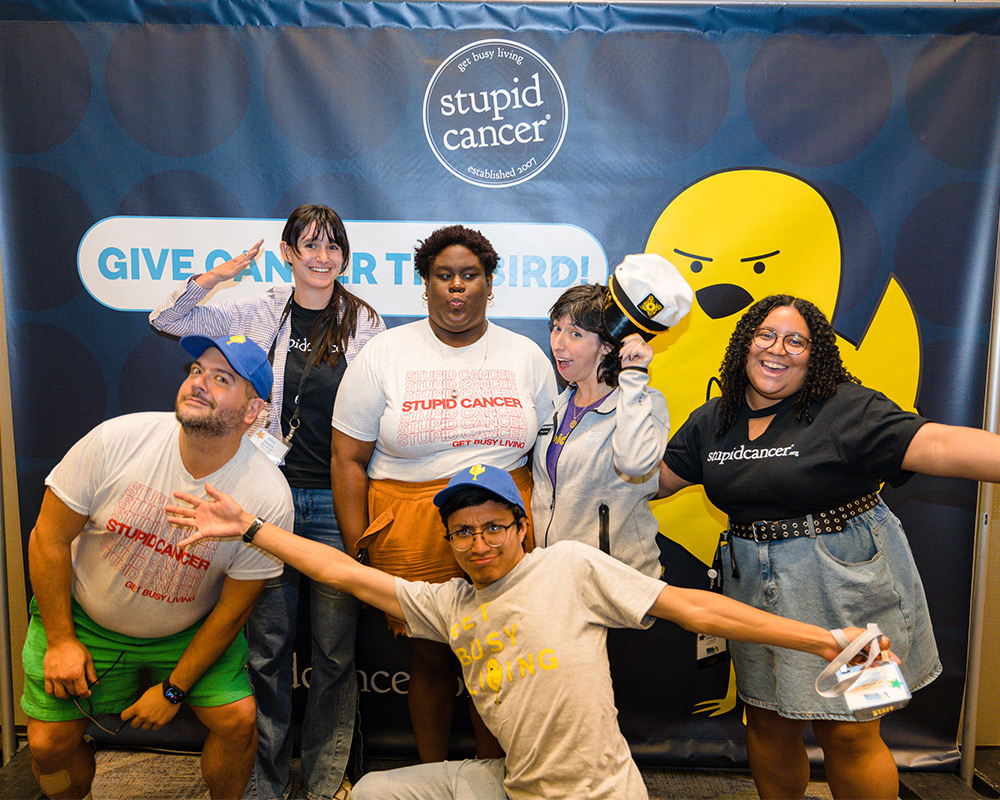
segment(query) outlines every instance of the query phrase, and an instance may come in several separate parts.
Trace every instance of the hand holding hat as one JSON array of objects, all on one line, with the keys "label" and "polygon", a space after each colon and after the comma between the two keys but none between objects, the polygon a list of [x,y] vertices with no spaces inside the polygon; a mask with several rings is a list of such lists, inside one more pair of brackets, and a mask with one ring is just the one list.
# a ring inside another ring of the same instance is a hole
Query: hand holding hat
[{"label": "hand holding hat", "polygon": [[692,289],[672,264],[660,255],[653,253],[628,255],[617,267],[609,283],[609,295],[604,310],[604,325],[611,337],[619,341],[631,334],[639,334],[646,341],[676,324],[690,311],[694,297]]}]

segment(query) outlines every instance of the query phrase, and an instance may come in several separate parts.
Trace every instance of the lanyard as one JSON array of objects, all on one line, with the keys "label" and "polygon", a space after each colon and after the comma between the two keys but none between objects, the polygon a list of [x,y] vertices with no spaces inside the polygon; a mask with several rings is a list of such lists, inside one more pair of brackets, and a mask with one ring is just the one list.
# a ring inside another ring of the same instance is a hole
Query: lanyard
[{"label": "lanyard", "polygon": [[[305,367],[299,379],[294,398],[294,406],[292,415],[289,421],[289,432],[283,441],[289,448],[296,431],[300,424],[299,418],[300,396],[303,387],[306,383],[310,372],[314,364],[318,360],[318,356],[312,353],[312,342],[310,341]],[[273,361],[276,348],[277,338],[291,311],[293,295],[290,295],[285,305],[281,315],[276,333],[268,353],[268,358],[273,368]],[[286,386],[285,398],[289,397]]]},{"label": "lanyard", "polygon": [[822,696],[830,698],[840,696],[849,689],[860,676],[860,673],[856,673],[828,689],[821,689],[820,685],[834,676],[837,670],[848,663],[867,646],[869,647],[865,667],[869,667],[880,654],[879,641],[881,634],[879,627],[873,623],[869,623],[865,632],[861,634],[852,641],[848,641],[842,630],[836,629],[831,631],[838,644],[845,649],[826,666],[817,678],[815,684],[816,691]]}]

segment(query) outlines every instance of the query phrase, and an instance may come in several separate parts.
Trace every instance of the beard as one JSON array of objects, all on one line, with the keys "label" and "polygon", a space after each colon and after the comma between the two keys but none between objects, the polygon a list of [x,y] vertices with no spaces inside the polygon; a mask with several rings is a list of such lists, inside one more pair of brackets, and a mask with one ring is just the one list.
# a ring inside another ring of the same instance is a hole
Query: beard
[{"label": "beard", "polygon": [[[213,438],[225,436],[239,431],[243,424],[243,419],[249,403],[248,400],[240,410],[220,409],[208,398],[201,395],[188,394],[183,397],[179,397],[175,405],[175,416],[184,431],[188,435]],[[181,407],[181,402],[192,395],[211,405],[208,413],[198,415]]]}]

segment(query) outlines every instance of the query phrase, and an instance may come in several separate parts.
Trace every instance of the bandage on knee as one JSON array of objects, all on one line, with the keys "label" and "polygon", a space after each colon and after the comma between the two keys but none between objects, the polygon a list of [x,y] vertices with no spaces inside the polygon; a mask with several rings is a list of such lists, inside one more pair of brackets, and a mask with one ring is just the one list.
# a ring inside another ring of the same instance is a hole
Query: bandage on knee
[{"label": "bandage on knee", "polygon": [[68,771],[64,769],[53,773],[45,774],[39,774],[38,780],[40,788],[47,794],[57,794],[65,791],[70,787],[72,782],[71,777]]}]

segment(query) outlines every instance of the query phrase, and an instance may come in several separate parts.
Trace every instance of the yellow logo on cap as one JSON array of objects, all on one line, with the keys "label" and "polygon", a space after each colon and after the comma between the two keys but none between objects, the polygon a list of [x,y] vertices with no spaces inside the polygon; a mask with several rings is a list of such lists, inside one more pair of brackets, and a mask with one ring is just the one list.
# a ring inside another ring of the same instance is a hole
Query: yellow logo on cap
[{"label": "yellow logo on cap", "polygon": [[246,342],[246,339],[245,335],[240,334],[238,335],[231,335],[227,341],[227,344],[241,344]]},{"label": "yellow logo on cap", "polygon": [[654,295],[650,294],[637,306],[651,319],[652,319],[663,310],[664,306],[661,302],[656,299]]},{"label": "yellow logo on cap", "polygon": [[469,471],[473,478],[473,480],[476,480],[479,474],[485,473],[485,467],[481,465],[476,465],[471,467]]}]

